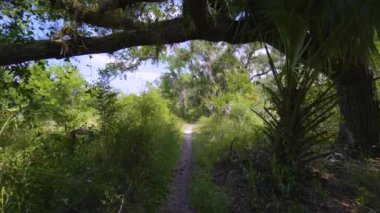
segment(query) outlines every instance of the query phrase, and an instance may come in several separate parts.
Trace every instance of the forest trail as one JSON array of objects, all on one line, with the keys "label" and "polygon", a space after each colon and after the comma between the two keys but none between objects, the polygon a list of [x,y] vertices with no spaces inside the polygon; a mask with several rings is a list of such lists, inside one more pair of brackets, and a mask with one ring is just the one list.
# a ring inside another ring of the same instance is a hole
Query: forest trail
[{"label": "forest trail", "polygon": [[179,213],[177,212],[186,213],[191,213],[195,212],[190,206],[190,186],[192,178],[192,174],[194,170],[194,159],[192,147],[192,136],[194,125],[187,124],[184,131],[185,136],[180,157],[177,163],[175,173],[171,187],[171,189],[166,207],[164,212],[171,213]]}]

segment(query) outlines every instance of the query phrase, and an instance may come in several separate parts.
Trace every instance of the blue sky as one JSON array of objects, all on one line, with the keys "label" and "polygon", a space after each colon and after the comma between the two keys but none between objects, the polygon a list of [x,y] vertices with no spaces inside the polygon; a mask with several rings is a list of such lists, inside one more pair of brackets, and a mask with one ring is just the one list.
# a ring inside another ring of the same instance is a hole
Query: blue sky
[{"label": "blue sky", "polygon": [[[146,91],[146,82],[152,82],[158,79],[163,73],[168,72],[167,66],[161,63],[153,64],[149,61],[144,64],[140,66],[138,70],[132,73],[126,73],[126,79],[118,77],[113,80],[111,84],[115,89],[119,90],[124,93],[129,94],[133,93],[137,94]],[[93,54],[91,60],[89,55],[80,56],[71,58],[70,61],[77,67],[84,78],[89,82],[93,82],[97,80],[98,76],[97,70],[105,67],[106,63],[113,62],[115,58],[108,54]],[[62,60],[58,60],[53,59],[49,60],[49,64],[59,65],[65,62]]]}]

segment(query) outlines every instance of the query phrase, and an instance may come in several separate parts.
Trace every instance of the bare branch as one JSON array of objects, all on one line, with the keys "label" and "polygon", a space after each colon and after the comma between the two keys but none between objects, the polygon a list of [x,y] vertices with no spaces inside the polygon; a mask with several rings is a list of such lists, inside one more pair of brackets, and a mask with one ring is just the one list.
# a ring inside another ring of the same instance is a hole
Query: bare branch
[{"label": "bare branch", "polygon": [[258,77],[260,77],[266,75],[272,71],[270,70],[266,70],[268,71],[265,71],[261,73],[259,73],[255,75],[250,78],[252,80]]}]

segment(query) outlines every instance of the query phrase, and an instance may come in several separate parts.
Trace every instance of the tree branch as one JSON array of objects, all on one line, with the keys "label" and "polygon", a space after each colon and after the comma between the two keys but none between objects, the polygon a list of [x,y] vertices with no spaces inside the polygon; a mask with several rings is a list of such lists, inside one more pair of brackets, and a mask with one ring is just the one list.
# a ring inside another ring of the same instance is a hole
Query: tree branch
[{"label": "tree branch", "polygon": [[137,3],[143,3],[141,2],[148,3],[161,3],[167,1],[165,0],[104,0],[99,3],[99,12],[104,12],[108,10],[120,8],[121,9],[123,9],[128,6]]},{"label": "tree branch", "polygon": [[[118,50],[137,46],[170,44],[193,40],[205,40],[213,42],[218,42],[222,41],[234,44],[240,44],[258,41],[265,42],[259,39],[263,39],[272,46],[276,47],[274,41],[278,41],[278,36],[273,29],[266,30],[262,29],[260,35],[264,34],[266,36],[258,36],[256,25],[248,20],[235,20],[225,19],[222,21],[218,21],[218,17],[211,17],[208,0],[184,0],[184,12],[187,11],[183,17],[154,23],[149,26],[143,24],[134,29],[128,29],[121,32],[115,32],[110,35],[99,37],[79,37],[78,39],[65,41],[62,44],[55,41],[46,40],[32,41],[23,44],[7,43],[0,43],[0,66],[19,63],[27,61],[54,58],[63,58],[88,54],[105,53],[112,53]],[[99,22],[104,21],[103,25],[111,25],[117,23],[117,20],[112,21],[108,20],[106,16],[98,16],[98,6],[91,6],[83,5],[77,0],[54,0],[56,1],[66,3],[66,7],[71,8],[71,13],[76,13],[82,16],[86,23],[92,24],[95,20]],[[133,0],[136,2],[141,0]]]},{"label": "tree branch", "polygon": [[251,80],[251,81],[256,78],[259,77],[266,75],[272,71],[270,70],[266,70],[268,71],[265,71],[261,73],[259,73],[255,75],[250,78]]},{"label": "tree branch", "polygon": [[[81,3],[76,0],[53,0],[51,4],[60,9],[65,9],[71,14],[72,14],[77,21],[89,24],[100,27],[116,29],[138,29],[144,27],[145,23],[134,20],[130,18],[126,15],[124,11],[117,11],[114,9],[121,7],[125,8],[127,6],[139,2],[162,2],[165,0],[132,0],[128,1],[116,0],[108,0],[102,1],[99,5],[91,6],[87,6]],[[59,4],[55,1],[62,1],[62,4]]]},{"label": "tree branch", "polygon": [[62,58],[89,54],[104,53],[112,53],[118,50],[136,46],[170,44],[203,38],[198,33],[189,30],[188,24],[183,17],[171,20],[157,23],[148,28],[140,30],[135,30],[116,33],[107,36],[88,38],[83,38],[84,47],[79,47],[70,51],[71,55],[61,55],[61,43],[48,40],[34,41],[24,44],[0,43],[0,66],[9,65],[26,61],[53,58]]},{"label": "tree branch", "polygon": [[[194,40],[205,40],[213,42],[227,42],[231,44],[240,44],[261,41],[254,31],[255,26],[251,25],[249,27],[253,32],[248,32],[249,36],[247,36],[247,28],[242,29],[243,21],[231,21],[230,23],[224,22],[211,31],[213,33],[205,33],[196,28],[191,27],[192,23],[189,19],[184,17],[155,23],[148,27],[141,29],[124,31],[101,37],[81,38],[77,41],[81,47],[75,47],[75,43],[69,46],[74,47],[68,51],[70,55],[61,55],[62,44],[48,40],[32,41],[25,44],[0,43],[0,66],[19,63],[27,61],[54,58],[63,58],[82,55],[102,53],[112,53],[118,50],[136,46],[155,45],[170,44]],[[275,35],[268,31],[265,42],[275,47]]]},{"label": "tree branch", "polygon": [[213,18],[211,14],[210,13],[209,4],[208,0],[184,0],[183,3],[184,5],[183,14],[190,17],[198,31],[202,32],[202,34],[208,34],[212,32],[215,27],[215,25],[213,22]]}]

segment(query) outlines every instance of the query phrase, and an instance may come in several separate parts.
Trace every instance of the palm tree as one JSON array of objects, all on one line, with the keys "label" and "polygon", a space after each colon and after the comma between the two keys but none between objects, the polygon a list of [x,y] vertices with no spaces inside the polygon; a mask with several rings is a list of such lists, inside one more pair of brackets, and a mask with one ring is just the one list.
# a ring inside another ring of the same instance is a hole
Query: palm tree
[{"label": "palm tree", "polygon": [[[287,57],[295,57],[308,62],[311,66],[319,68],[323,67],[324,72],[335,84],[339,101],[339,107],[344,120],[342,125],[339,139],[347,145],[351,144],[352,156],[358,156],[358,154],[369,154],[375,156],[380,156],[380,115],[371,65],[370,55],[377,54],[374,41],[380,25],[380,2],[376,0],[341,0],[337,1],[325,0],[268,0],[264,1],[247,1],[251,3],[240,6],[247,8],[244,14],[252,21],[248,24],[255,25],[262,36],[262,41],[266,42],[270,40],[278,48],[288,53]],[[307,50],[301,55],[296,53],[307,43]],[[302,27],[306,32],[302,37],[299,31]],[[291,52],[288,47],[294,48]]]}]

